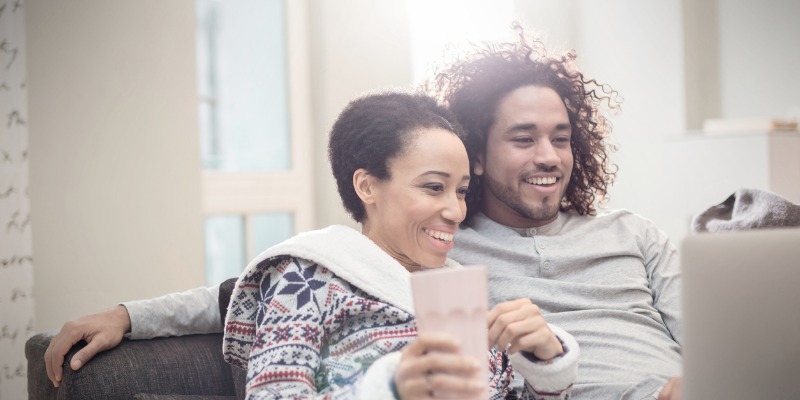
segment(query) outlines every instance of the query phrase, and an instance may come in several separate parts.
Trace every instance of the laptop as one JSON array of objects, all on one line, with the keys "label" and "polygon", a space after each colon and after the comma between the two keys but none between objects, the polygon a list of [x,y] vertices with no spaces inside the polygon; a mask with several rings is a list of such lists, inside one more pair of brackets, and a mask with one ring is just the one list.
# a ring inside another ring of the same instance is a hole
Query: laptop
[{"label": "laptop", "polygon": [[761,230],[699,234],[685,238],[682,246],[683,302],[684,329],[683,334],[684,380],[682,386],[682,398],[686,400],[727,399],[800,399],[800,228],[778,230]]}]

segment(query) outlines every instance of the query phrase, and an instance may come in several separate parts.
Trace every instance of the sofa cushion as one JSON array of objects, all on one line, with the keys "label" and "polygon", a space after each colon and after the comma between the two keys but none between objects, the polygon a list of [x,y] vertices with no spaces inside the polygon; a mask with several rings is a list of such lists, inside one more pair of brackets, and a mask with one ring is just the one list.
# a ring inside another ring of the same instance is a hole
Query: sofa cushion
[{"label": "sofa cushion", "polygon": [[[231,278],[220,284],[219,291],[219,309],[222,327],[225,327],[225,320],[233,289],[238,278]],[[245,396],[246,371],[235,366],[231,366],[232,371],[232,375],[236,393],[238,398],[243,399]]]},{"label": "sofa cushion", "polygon": [[222,334],[197,335],[139,340],[124,340],[115,349],[99,353],[79,371],[72,371],[67,365],[74,353],[84,346],[86,342],[81,342],[72,348],[65,358],[64,371],[61,387],[56,391],[47,379],[44,361],[44,353],[55,331],[36,335],[26,343],[26,356],[28,360],[29,399],[68,399],[79,399],[128,400],[140,393],[193,395],[234,396],[235,392],[230,366],[222,360]]},{"label": "sofa cushion", "polygon": [[237,400],[236,396],[215,396],[193,395],[169,395],[151,394],[147,394],[139,393],[132,398],[135,400]]},{"label": "sofa cushion", "polygon": [[56,330],[51,332],[38,333],[27,340],[25,344],[25,353],[27,361],[27,377],[28,393],[29,399],[36,400],[45,400],[56,399],[58,392],[49,379],[47,375],[44,357],[44,354],[52,338],[56,334]]},{"label": "sofa cushion", "polygon": [[238,278],[232,278],[223,282],[219,287],[219,312],[223,328],[225,324],[225,320],[233,289]]}]

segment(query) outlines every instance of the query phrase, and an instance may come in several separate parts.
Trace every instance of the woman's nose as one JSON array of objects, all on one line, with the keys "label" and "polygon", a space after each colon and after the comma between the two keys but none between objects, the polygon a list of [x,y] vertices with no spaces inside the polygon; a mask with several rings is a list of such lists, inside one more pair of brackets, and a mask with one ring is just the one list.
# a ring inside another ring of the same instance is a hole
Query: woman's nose
[{"label": "woman's nose", "polygon": [[449,221],[451,221],[457,224],[463,221],[466,215],[466,204],[464,200],[460,198],[458,194],[453,193],[451,196],[447,196],[446,203],[442,211],[442,216]]}]

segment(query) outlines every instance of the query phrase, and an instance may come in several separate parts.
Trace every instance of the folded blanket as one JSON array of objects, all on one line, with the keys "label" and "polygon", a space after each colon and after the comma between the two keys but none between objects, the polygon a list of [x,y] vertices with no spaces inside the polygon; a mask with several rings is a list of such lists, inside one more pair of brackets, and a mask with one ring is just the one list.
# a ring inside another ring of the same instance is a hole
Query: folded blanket
[{"label": "folded blanket", "polygon": [[739,189],[720,204],[711,207],[694,218],[691,227],[693,233],[708,232],[716,232],[755,229],[765,229],[789,227],[800,227],[800,205],[793,203],[777,194],[768,191],[753,189]]}]

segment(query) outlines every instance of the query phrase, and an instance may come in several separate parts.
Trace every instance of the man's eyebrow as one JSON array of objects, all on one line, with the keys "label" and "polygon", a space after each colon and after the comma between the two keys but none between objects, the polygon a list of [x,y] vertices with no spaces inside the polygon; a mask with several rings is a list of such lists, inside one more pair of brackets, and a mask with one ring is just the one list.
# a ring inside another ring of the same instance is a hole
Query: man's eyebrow
[{"label": "man's eyebrow", "polygon": [[518,123],[520,124],[516,124],[509,126],[505,133],[509,134],[521,131],[526,131],[537,130],[538,126],[534,123]]},{"label": "man's eyebrow", "polygon": [[[522,131],[534,131],[538,129],[538,125],[535,123],[521,123],[515,124],[510,126],[505,132],[507,134],[511,134]],[[571,124],[568,122],[564,122],[556,124],[555,129],[558,130],[571,129]]]}]

